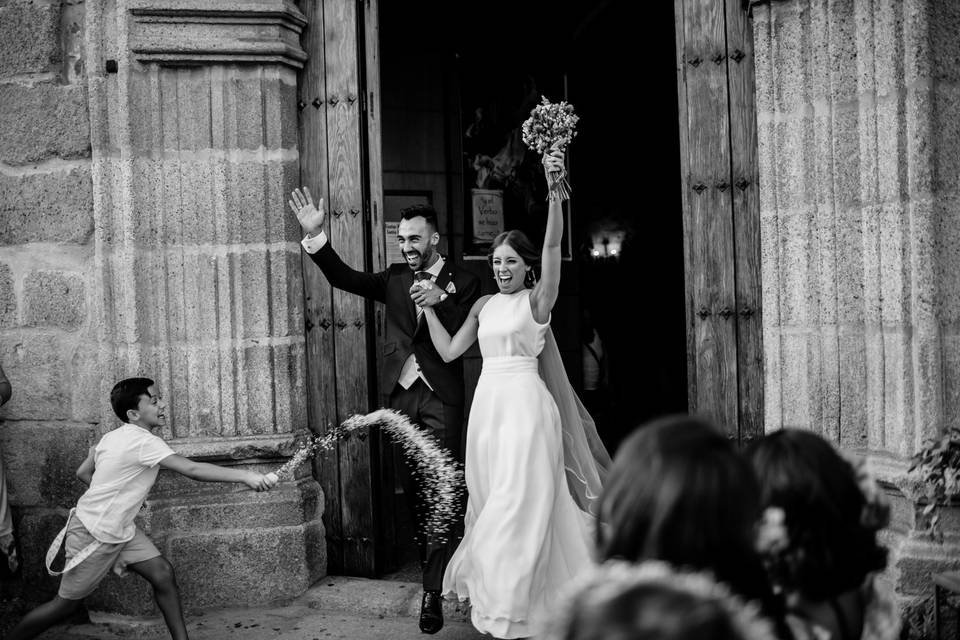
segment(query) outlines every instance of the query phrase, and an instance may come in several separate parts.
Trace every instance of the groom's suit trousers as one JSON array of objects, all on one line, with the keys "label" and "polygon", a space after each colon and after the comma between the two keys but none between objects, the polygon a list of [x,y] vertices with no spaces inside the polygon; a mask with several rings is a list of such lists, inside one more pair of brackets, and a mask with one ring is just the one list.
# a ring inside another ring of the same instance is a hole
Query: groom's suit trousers
[{"label": "groom's suit trousers", "polygon": [[[419,378],[408,390],[398,384],[390,398],[390,406],[406,415],[422,429],[462,461],[463,406],[447,405]],[[460,512],[445,542],[432,539],[423,529],[430,507],[422,498],[419,479],[412,465],[405,458],[406,470],[401,479],[406,499],[413,521],[423,574],[423,589],[428,590],[441,590],[444,570],[462,535],[464,499],[458,507]]]}]

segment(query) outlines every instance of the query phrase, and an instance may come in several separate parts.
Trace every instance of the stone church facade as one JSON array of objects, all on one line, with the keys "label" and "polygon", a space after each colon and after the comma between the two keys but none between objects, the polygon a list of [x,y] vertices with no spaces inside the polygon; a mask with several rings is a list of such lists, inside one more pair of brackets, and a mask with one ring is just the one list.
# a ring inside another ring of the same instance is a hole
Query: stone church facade
[{"label": "stone church facade", "polygon": [[[113,382],[134,372],[152,371],[168,395],[172,417],[168,439],[180,453],[242,467],[268,470],[289,455],[308,423],[304,283],[297,224],[285,210],[287,193],[301,182],[301,113],[321,107],[303,102],[297,78],[308,57],[300,37],[310,25],[305,13],[289,0],[243,0],[226,9],[214,0],[8,0],[0,11],[0,361],[14,385],[14,398],[0,413],[0,443],[25,550],[24,596],[41,600],[56,590],[41,564],[46,546],[82,489],[73,472],[96,439],[115,424],[106,399]],[[960,564],[960,516],[948,511],[942,544],[924,537],[916,506],[902,491],[910,456],[925,440],[960,421],[960,3],[953,0],[780,0],[752,3],[761,234],[764,426],[813,428],[854,452],[868,453],[895,502],[894,523],[887,535],[892,561],[889,574],[918,630],[926,624],[931,572]],[[152,537],[176,566],[185,601],[196,607],[245,604],[297,595],[327,572],[323,491],[306,468],[299,478],[263,495],[162,476],[143,515]],[[153,608],[144,584],[112,580],[89,601],[91,611],[143,615]],[[328,24],[319,37],[335,48],[339,32]],[[328,0],[328,20],[350,2]],[[345,90],[339,109],[358,97]]]}]

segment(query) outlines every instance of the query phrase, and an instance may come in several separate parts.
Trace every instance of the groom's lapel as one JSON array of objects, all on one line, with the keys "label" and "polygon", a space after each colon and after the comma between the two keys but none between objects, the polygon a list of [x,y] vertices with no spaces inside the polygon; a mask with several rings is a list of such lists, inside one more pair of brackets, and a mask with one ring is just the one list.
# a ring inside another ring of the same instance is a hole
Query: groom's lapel
[{"label": "groom's lapel", "polygon": [[435,285],[445,291],[448,284],[452,281],[454,274],[450,261],[445,259],[445,262],[443,268],[435,280]]},{"label": "groom's lapel", "polygon": [[409,293],[414,281],[413,271],[408,268],[403,271],[401,278],[401,282],[403,289],[402,294],[408,313],[410,317],[411,335],[416,332],[417,322],[417,314],[416,307]]}]

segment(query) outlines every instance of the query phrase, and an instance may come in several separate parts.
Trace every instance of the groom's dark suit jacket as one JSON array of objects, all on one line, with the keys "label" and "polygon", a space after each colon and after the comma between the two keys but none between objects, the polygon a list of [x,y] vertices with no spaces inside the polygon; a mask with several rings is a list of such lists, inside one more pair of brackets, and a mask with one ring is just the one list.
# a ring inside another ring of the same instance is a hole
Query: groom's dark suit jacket
[{"label": "groom's dark suit jacket", "polygon": [[[404,263],[393,264],[383,271],[375,273],[357,271],[345,264],[331,247],[329,241],[318,251],[309,255],[322,271],[332,286],[386,304],[386,328],[383,349],[383,364],[380,376],[382,394],[387,398],[395,387],[404,364],[411,353],[415,353],[423,374],[443,404],[462,406],[464,398],[463,369],[459,358],[450,363],[444,363],[432,343],[425,317],[418,322],[416,309],[409,292],[414,280],[413,271]],[[443,268],[434,284],[449,293],[448,297],[434,306],[438,317],[451,336],[456,333],[480,294],[480,283],[477,277],[446,260]]]}]

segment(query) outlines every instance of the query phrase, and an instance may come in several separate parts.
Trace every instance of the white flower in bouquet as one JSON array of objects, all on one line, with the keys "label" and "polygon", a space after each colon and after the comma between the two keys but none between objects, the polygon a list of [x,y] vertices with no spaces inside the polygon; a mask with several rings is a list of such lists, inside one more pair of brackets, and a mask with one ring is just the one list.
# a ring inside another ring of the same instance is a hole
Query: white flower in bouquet
[{"label": "white flower in bouquet", "polygon": [[[532,150],[543,156],[553,148],[564,152],[577,134],[575,127],[580,118],[574,113],[573,106],[566,102],[552,103],[544,96],[539,104],[532,109],[530,117],[522,124],[522,140]],[[550,198],[557,197],[564,201],[569,198],[570,186],[566,179],[566,171],[550,173]]]}]

